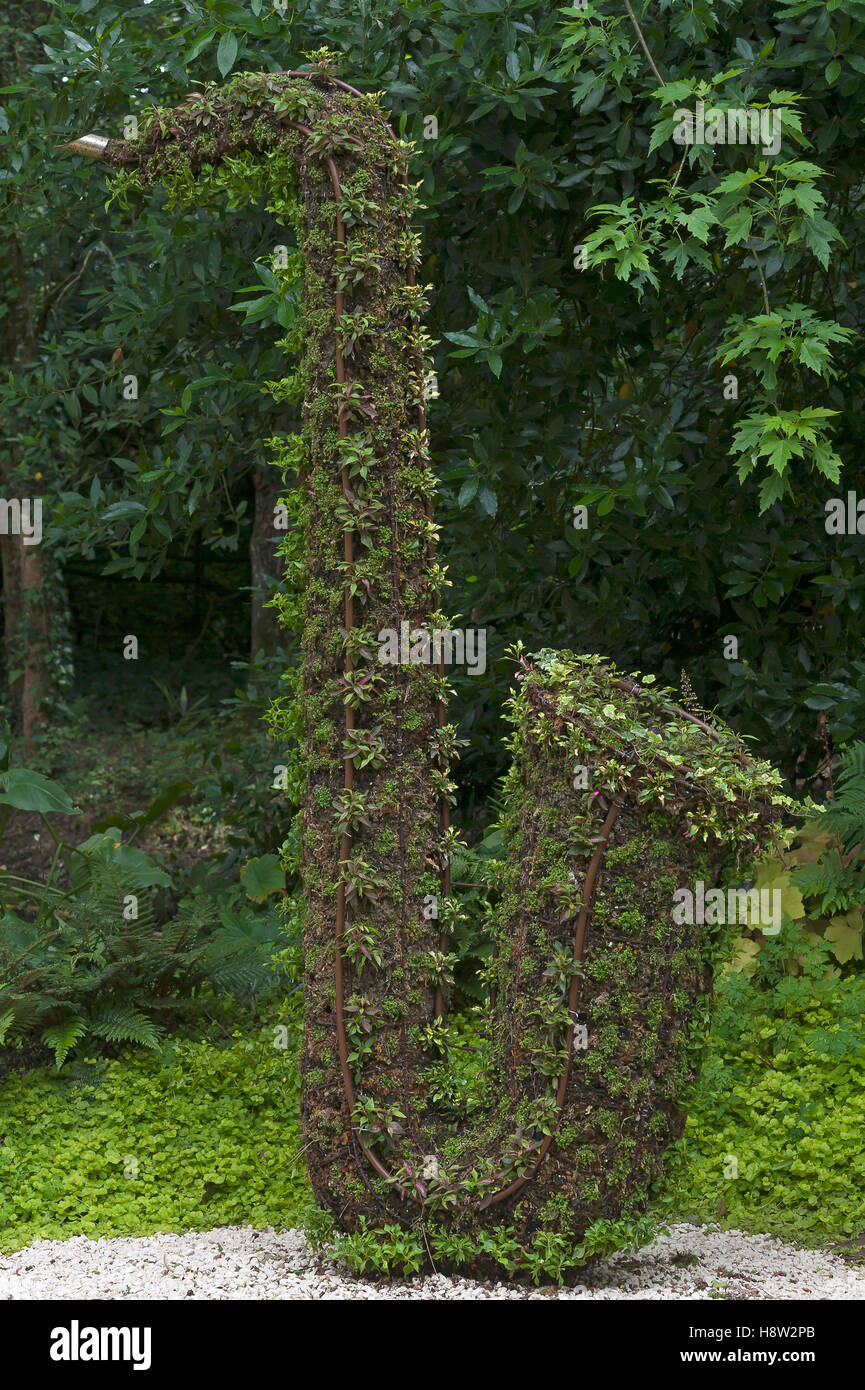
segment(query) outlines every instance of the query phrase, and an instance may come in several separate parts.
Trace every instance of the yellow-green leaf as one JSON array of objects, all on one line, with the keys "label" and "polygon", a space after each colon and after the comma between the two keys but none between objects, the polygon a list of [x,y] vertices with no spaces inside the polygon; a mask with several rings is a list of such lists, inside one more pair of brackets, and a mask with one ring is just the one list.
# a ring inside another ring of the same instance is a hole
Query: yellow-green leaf
[{"label": "yellow-green leaf", "polygon": [[862,911],[857,907],[844,914],[833,917],[825,931],[825,939],[832,943],[832,951],[839,963],[844,964],[853,959],[863,959],[862,934]]}]

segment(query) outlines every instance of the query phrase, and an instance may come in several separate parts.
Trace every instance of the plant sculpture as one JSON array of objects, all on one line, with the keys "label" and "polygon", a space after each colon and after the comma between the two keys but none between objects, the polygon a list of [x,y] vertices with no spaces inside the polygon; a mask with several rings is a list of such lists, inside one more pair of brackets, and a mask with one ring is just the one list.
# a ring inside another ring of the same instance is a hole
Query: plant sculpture
[{"label": "plant sculpture", "polygon": [[[305,1020],[302,1062],[305,1156],[315,1197],[344,1234],[336,1244],[360,1267],[439,1268],[564,1278],[597,1251],[643,1237],[642,1212],[664,1148],[683,1128],[676,1101],[690,1072],[688,1028],[705,995],[710,949],[706,927],[674,920],[674,892],[698,879],[715,884],[723,863],[752,854],[781,802],[777,773],[751,759],[732,732],[598,657],[517,652],[517,689],[509,701],[513,765],[507,777],[502,828],[508,858],[499,873],[482,1074],[473,1089],[454,1084],[447,1063],[456,1041],[444,1013],[458,908],[449,880],[456,729],[444,719],[448,685],[436,638],[449,627],[442,611],[425,413],[427,338],[406,146],[396,139],[377,102],[334,78],[327,54],[303,72],[239,75],[221,89],[206,87],[172,111],[154,110],[135,142],[84,137],[68,147],[120,167],[118,194],[160,181],[174,197],[204,198],[216,190],[238,203],[263,196],[279,220],[296,223],[304,266],[304,313],[284,343],[304,356],[298,373],[267,386],[281,400],[303,398],[303,434],[282,443],[281,460],[303,476],[290,501],[298,524],[289,572],[298,574],[303,625],[304,804],[301,811],[305,913]],[[292,269],[277,272],[288,294]]]}]

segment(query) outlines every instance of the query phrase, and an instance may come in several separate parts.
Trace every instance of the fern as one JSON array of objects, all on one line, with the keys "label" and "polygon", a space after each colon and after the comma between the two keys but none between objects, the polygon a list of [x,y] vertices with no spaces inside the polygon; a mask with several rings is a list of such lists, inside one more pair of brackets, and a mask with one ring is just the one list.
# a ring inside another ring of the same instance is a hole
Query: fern
[{"label": "fern", "polygon": [[87,1021],[79,1015],[72,1015],[60,1022],[45,1029],[41,1036],[41,1042],[54,1051],[55,1065],[59,1070],[69,1052],[77,1041],[87,1033],[88,1029]]},{"label": "fern", "polygon": [[853,907],[865,903],[865,868],[844,864],[837,850],[828,850],[819,862],[799,865],[792,874],[793,881],[805,898],[817,900],[809,909],[809,916],[813,918],[844,913]]},{"label": "fern", "polygon": [[821,818],[821,825],[836,832],[846,854],[862,847],[865,842],[865,742],[857,741],[847,747],[842,755],[838,769],[835,799],[824,808]]},{"label": "fern", "polygon": [[210,967],[209,977],[212,983],[221,989],[233,994],[238,994],[257,988],[269,978],[270,972],[266,963],[228,957]]},{"label": "fern", "polygon": [[793,870],[791,879],[807,901],[806,913],[812,921],[822,917],[832,917],[865,906],[865,742],[857,741],[844,750],[837,769],[835,798],[821,810],[815,826],[822,835],[824,845],[817,862],[799,863]]},{"label": "fern", "polygon": [[105,1048],[129,1043],[157,1050],[167,1027],[200,1014],[208,991],[249,994],[271,979],[269,964],[278,928],[274,921],[247,907],[233,911],[200,891],[181,903],[175,917],[160,927],[148,897],[140,893],[137,919],[128,922],[123,915],[124,898],[131,888],[115,870],[107,868],[65,899],[62,913],[52,904],[31,923],[8,912],[0,918],[0,1040],[18,1045],[30,1039],[52,1049],[57,1067],[84,1044]]},{"label": "fern", "polygon": [[88,1021],[90,1033],[114,1043],[131,1042],[159,1051],[161,1036],[165,1030],[153,1022],[146,1014],[128,1006],[108,1003],[96,1006],[91,1012]]},{"label": "fern", "polygon": [[858,740],[845,747],[839,769],[839,779],[842,783],[852,779],[865,780],[865,741]]}]

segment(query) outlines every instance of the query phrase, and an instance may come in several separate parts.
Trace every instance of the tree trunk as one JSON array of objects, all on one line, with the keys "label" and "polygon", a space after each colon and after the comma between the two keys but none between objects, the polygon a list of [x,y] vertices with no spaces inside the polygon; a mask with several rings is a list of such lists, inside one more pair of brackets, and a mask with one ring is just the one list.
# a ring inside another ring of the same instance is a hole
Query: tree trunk
[{"label": "tree trunk", "polygon": [[18,635],[21,626],[22,614],[20,563],[20,536],[0,534],[0,560],[2,566],[3,634],[8,704],[11,711],[20,712],[22,675],[15,669],[18,665],[16,658],[19,654]]},{"label": "tree trunk", "polygon": [[[0,537],[3,579],[4,631],[7,688],[10,710],[27,741],[47,719],[45,699],[51,683],[46,662],[50,638],[45,584],[46,562],[39,545],[25,545],[23,535],[10,533]],[[4,367],[18,373],[36,357],[36,337],[31,310],[25,261],[19,237],[12,235],[0,247],[0,266],[8,295],[0,342]],[[13,495],[14,451],[11,446],[0,458],[0,495],[8,499]],[[20,484],[14,488],[14,494],[20,496],[23,490]]]},{"label": "tree trunk", "polygon": [[51,633],[49,618],[49,590],[45,568],[45,556],[40,546],[22,546],[20,550],[21,607],[24,626],[24,659],[20,708],[22,733],[26,743],[47,722],[48,714],[46,702],[52,687],[49,671]]}]

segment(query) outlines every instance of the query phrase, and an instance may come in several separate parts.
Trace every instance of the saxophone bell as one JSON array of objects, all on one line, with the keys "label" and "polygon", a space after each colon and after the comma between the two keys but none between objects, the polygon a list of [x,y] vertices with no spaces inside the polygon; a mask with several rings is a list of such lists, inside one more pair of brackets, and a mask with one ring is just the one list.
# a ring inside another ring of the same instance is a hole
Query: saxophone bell
[{"label": "saxophone bell", "polygon": [[104,159],[104,153],[109,142],[108,138],[92,134],[87,134],[55,148],[98,160]]}]

